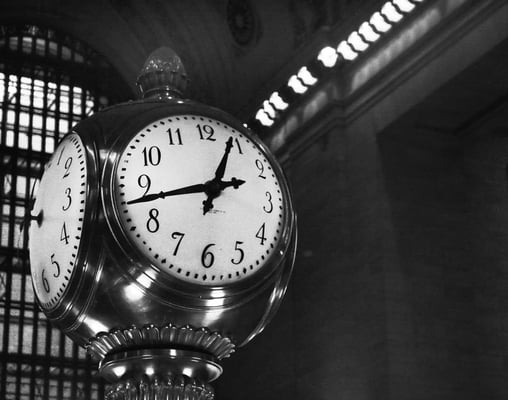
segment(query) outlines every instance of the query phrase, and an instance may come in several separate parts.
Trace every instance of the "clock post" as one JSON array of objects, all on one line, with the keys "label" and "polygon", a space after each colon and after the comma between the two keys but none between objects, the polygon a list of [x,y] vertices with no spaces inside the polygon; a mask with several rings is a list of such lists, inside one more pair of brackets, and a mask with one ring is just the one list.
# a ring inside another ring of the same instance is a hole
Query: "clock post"
[{"label": "clock post", "polygon": [[32,279],[38,304],[51,321],[82,346],[99,362],[99,374],[109,382],[106,400],[214,399],[214,392],[210,383],[222,374],[220,361],[248,342],[263,330],[278,309],[288,284],[296,252],[296,220],[287,181],[278,163],[260,139],[240,122],[220,110],[183,98],[187,84],[186,72],[179,57],[169,48],[160,48],[150,55],[137,80],[143,99],[108,108],[79,123],[57,148],[44,173],[32,212],[33,218],[30,229],[30,255]]}]

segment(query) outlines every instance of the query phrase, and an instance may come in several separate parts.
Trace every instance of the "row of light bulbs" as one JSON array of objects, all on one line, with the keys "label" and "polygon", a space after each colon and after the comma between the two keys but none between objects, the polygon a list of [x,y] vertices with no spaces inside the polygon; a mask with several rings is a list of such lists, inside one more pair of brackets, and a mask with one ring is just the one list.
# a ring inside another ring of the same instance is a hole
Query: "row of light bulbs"
[{"label": "row of light bulbs", "polygon": [[351,33],[346,39],[341,41],[336,48],[329,46],[324,47],[314,59],[306,66],[301,67],[298,72],[289,78],[287,84],[277,91],[273,92],[269,98],[263,102],[262,106],[255,115],[254,123],[267,127],[272,126],[276,120],[280,118],[289,105],[293,101],[300,95],[304,94],[309,88],[317,83],[324,70],[333,68],[339,63],[353,61],[396,24],[400,22],[405,16],[413,11],[418,4],[423,3],[424,0],[392,0],[387,2],[367,20],[360,24],[359,28]]}]

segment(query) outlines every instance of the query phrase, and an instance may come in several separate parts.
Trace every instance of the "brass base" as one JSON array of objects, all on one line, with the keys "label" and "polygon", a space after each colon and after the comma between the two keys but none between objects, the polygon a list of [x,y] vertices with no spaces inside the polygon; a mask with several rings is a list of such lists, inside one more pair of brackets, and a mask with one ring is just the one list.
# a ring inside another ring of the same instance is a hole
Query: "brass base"
[{"label": "brass base", "polygon": [[165,376],[160,376],[144,377],[141,381],[135,382],[131,380],[124,381],[111,385],[105,396],[105,400],[184,400],[214,400],[214,391],[210,386],[199,381],[182,375],[176,376],[169,374]]},{"label": "brass base", "polygon": [[222,368],[214,357],[210,355],[194,351],[175,349],[140,349],[120,352],[106,356],[99,365],[99,374],[111,383],[106,395],[106,400],[162,400],[168,399],[211,400],[215,397],[213,389],[208,383],[218,378],[222,372]]}]

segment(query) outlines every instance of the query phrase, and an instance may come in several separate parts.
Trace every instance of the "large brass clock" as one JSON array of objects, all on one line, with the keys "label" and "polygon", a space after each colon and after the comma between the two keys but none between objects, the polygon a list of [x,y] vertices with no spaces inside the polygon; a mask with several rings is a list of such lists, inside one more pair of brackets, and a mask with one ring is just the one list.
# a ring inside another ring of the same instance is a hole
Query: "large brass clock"
[{"label": "large brass clock", "polygon": [[111,107],[83,120],[62,140],[45,169],[32,213],[30,232],[30,258],[33,284],[38,301],[47,317],[99,361],[99,373],[113,384],[110,394],[115,399],[143,399],[146,385],[153,389],[176,394],[183,388],[195,394],[188,399],[213,398],[213,390],[207,385],[223,372],[219,361],[247,343],[264,329],[278,308],[288,284],[296,252],[296,222],[287,181],[278,163],[260,139],[239,121],[218,109],[179,97],[184,90],[185,72],[175,53],[162,48],[148,59],[137,81],[145,98]]}]

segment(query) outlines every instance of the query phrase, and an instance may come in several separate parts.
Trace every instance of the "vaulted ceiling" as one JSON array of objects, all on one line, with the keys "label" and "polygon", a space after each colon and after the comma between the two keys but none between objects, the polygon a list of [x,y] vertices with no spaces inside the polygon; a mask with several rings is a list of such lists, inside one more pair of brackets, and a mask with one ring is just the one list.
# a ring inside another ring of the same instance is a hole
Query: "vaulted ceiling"
[{"label": "vaulted ceiling", "polygon": [[355,26],[360,18],[367,16],[383,2],[378,0],[353,1],[319,0],[248,1],[236,0],[202,1],[197,0],[179,1],[123,1],[119,0],[63,1],[3,0],[0,4],[0,23],[13,21],[37,24],[66,32],[87,43],[98,52],[106,56],[135,92],[135,79],[148,54],[160,46],[171,46],[182,58],[191,82],[189,96],[225,110],[243,119],[251,117],[261,101],[311,58],[330,41],[335,44],[337,32]]}]

